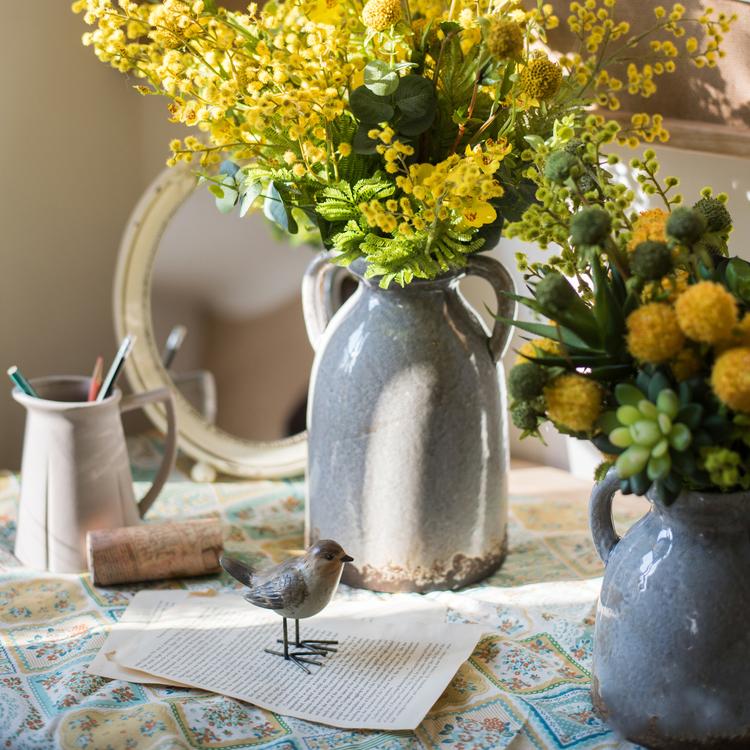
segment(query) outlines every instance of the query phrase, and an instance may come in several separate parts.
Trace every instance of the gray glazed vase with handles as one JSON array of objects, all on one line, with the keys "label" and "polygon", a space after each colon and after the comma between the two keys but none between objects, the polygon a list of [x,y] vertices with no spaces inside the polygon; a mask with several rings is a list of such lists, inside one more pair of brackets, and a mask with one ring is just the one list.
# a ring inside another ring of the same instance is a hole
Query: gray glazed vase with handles
[{"label": "gray glazed vase with handles", "polygon": [[619,539],[612,522],[612,501],[620,482],[613,469],[594,489],[590,504],[590,520],[595,546],[606,566],[596,617],[593,662],[593,703],[608,722],[628,739],[650,748],[750,748],[750,493],[723,494],[685,491],[668,507],[649,494],[652,509]]},{"label": "gray glazed vase with handles", "polygon": [[[430,281],[416,280],[404,288],[394,284],[383,290],[376,279],[364,279],[364,262],[356,261],[347,269],[336,268],[323,253],[312,262],[303,281],[303,305],[309,337],[316,351],[308,399],[307,543],[323,538],[335,538],[354,558],[341,579],[348,585],[382,591],[425,591],[457,588],[486,577],[500,566],[506,553],[508,444],[503,372],[498,363],[508,344],[510,327],[498,321],[490,334],[458,290],[459,279],[468,274],[485,278],[496,291],[500,316],[513,318],[515,303],[501,293],[514,291],[512,279],[500,263],[486,256],[471,256],[465,270]],[[334,279],[342,271],[351,273],[359,283],[356,291],[334,315]]]},{"label": "gray glazed vase with handles", "polygon": [[[90,378],[71,376],[54,376],[30,381],[40,398],[31,397],[14,388],[12,395],[27,411],[21,474],[21,495],[14,555],[26,566],[62,573],[78,573],[87,569],[86,534],[90,530],[114,528],[137,524],[159,494],[173,467],[176,454],[176,435],[172,395],[167,387],[123,398],[119,389],[101,402],[86,402]],[[165,406],[168,426],[162,462],[153,484],[139,503],[135,501],[121,414],[152,402],[162,402]]]}]

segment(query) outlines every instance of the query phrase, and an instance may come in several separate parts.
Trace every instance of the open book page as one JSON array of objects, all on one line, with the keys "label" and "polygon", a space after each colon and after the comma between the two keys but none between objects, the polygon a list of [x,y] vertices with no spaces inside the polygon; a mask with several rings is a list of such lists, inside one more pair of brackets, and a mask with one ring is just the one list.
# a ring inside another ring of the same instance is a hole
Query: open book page
[{"label": "open book page", "polygon": [[394,614],[389,605],[367,610],[363,603],[356,602],[351,617],[340,614],[352,603],[343,602],[315,618],[301,622],[303,639],[339,640],[338,651],[322,659],[324,666],[310,668],[311,674],[304,673],[296,665],[265,652],[265,648],[280,649],[281,619],[275,613],[251,607],[236,593],[209,598],[189,598],[169,609],[163,608],[142,633],[116,652],[116,659],[126,667],[179,683],[231,696],[278,713],[345,728],[400,730],[415,729],[472,651],[484,630],[482,626],[446,623],[434,608],[429,613],[412,598],[412,612],[405,607]]},{"label": "open book page", "polygon": [[88,673],[112,679],[117,679],[146,684],[158,684],[177,685],[176,682],[124,667],[117,660],[117,651],[139,635],[153,618],[158,619],[164,610],[170,609],[190,596],[190,592],[185,590],[143,590],[135,595],[120,619],[111,629],[103,645],[87,668]]}]

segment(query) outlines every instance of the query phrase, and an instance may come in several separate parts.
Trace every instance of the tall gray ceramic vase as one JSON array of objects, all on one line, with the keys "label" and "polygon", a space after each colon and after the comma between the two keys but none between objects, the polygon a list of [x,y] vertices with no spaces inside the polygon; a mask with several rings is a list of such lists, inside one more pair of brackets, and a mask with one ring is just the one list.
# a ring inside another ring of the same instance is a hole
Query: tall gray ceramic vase
[{"label": "tall gray ceramic vase", "polygon": [[457,588],[484,578],[500,566],[506,552],[508,446],[503,373],[498,364],[509,340],[510,328],[499,321],[490,334],[458,290],[459,279],[468,274],[485,278],[497,292],[500,316],[513,317],[515,304],[501,292],[513,291],[512,279],[500,263],[486,256],[472,256],[466,269],[431,281],[415,280],[404,288],[394,284],[383,290],[376,279],[364,279],[364,263],[358,260],[347,269],[358,281],[358,289],[333,316],[334,277],[340,271],[322,254],[310,266],[303,282],[303,301],[308,334],[316,351],[308,404],[307,541],[333,537],[355,558],[342,577],[348,585],[382,591],[425,591]]},{"label": "tall gray ceramic vase", "polygon": [[606,566],[596,617],[593,665],[593,702],[607,721],[629,739],[650,748],[750,748],[750,499],[750,493],[721,494],[683,492],[670,507],[650,496],[651,510],[620,539],[612,525],[611,506],[619,481],[614,470],[592,492],[590,518],[595,545]]}]

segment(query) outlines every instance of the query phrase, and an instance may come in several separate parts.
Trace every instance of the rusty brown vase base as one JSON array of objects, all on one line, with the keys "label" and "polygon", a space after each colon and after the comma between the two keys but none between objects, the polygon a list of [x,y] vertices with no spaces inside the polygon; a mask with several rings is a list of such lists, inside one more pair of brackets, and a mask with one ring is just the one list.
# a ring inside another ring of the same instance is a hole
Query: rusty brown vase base
[{"label": "rusty brown vase base", "polygon": [[[667,737],[656,728],[658,717],[652,717],[649,723],[652,728],[642,734],[625,737],[629,741],[635,743],[651,750],[724,750],[750,750],[750,736],[721,738],[717,737],[707,737],[699,739],[691,738]],[[597,713],[605,722],[609,720],[610,713],[599,692],[596,677],[592,677],[592,702]]]},{"label": "rusty brown vase base", "polygon": [[462,554],[456,554],[452,559],[449,567],[439,561],[429,570],[424,568],[408,569],[394,564],[381,569],[370,566],[356,567],[356,563],[346,565],[342,579],[342,583],[353,587],[388,593],[404,592],[419,593],[441,590],[455,590],[483,580],[498,570],[504,561],[507,553],[507,534],[488,556],[470,558]]}]

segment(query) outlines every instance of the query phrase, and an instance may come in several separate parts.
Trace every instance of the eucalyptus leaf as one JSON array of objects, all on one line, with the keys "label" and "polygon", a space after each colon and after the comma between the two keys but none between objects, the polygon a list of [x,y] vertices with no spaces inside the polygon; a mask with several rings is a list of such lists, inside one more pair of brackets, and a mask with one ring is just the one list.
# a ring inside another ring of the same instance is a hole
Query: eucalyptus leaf
[{"label": "eucalyptus leaf", "polygon": [[400,79],[399,85],[394,96],[394,100],[397,108],[404,117],[411,119],[424,118],[430,111],[434,120],[436,105],[433,82],[419,75],[410,74]]},{"label": "eucalyptus leaf", "polygon": [[[220,186],[216,184],[212,186],[212,191],[216,197],[216,204],[217,208],[222,214],[226,214],[232,211],[236,204],[239,198],[239,191],[227,181]],[[221,195],[215,190],[213,188],[219,188]]]},{"label": "eucalyptus leaf", "polygon": [[360,125],[353,139],[352,144],[353,149],[356,154],[367,155],[376,153],[376,146],[378,142],[368,137],[368,132],[371,128],[371,125],[361,124]]},{"label": "eucalyptus leaf", "polygon": [[417,118],[401,118],[397,120],[396,127],[398,133],[410,137],[419,135],[429,129],[434,121],[437,112],[434,110],[427,112],[424,116]]},{"label": "eucalyptus leaf", "polygon": [[375,60],[368,63],[364,70],[364,84],[367,89],[376,95],[385,97],[394,93],[397,89],[399,85],[399,77],[397,72],[389,67],[388,64],[380,60]]},{"label": "eucalyptus leaf", "polygon": [[350,96],[350,103],[351,109],[356,118],[362,123],[377,124],[390,121],[393,117],[395,113],[395,109],[387,98],[375,94],[363,85],[354,90]]},{"label": "eucalyptus leaf", "polygon": [[220,174],[226,175],[230,177],[234,177],[239,170],[239,165],[238,165],[230,160],[226,160],[221,163],[219,170]]},{"label": "eucalyptus leaf", "polygon": [[262,192],[263,188],[261,183],[256,181],[248,185],[244,193],[241,198],[240,205],[240,216],[244,217],[253,205],[255,201]]},{"label": "eucalyptus leaf", "polygon": [[292,234],[296,233],[298,228],[296,222],[292,216],[291,211],[286,205],[278,189],[277,184],[273,182],[268,185],[266,198],[264,204],[264,214],[266,218],[274,222],[283,230]]}]

